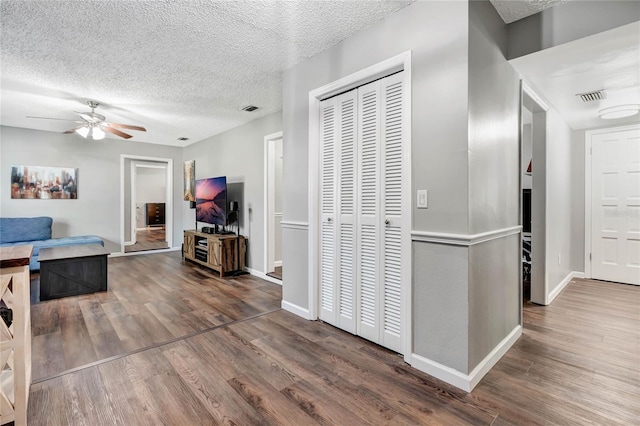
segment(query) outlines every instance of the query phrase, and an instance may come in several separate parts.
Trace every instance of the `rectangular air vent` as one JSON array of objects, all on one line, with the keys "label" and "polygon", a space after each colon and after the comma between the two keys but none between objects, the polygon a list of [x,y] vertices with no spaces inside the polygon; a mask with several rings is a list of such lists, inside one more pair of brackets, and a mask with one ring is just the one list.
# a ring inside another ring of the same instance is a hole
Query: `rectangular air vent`
[{"label": "rectangular air vent", "polygon": [[258,109],[258,107],[253,105],[249,105],[242,108],[243,111],[251,112],[254,111]]},{"label": "rectangular air vent", "polygon": [[602,90],[599,90],[595,91],[578,94],[575,95],[578,96],[582,99],[583,102],[590,102],[599,100],[606,99],[606,93]]}]

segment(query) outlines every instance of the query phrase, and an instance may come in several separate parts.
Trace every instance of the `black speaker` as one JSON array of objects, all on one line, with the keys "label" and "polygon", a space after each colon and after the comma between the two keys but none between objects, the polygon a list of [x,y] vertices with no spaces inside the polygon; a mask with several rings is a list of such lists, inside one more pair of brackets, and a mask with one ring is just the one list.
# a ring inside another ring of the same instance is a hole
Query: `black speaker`
[{"label": "black speaker", "polygon": [[230,211],[228,215],[228,223],[230,224],[235,223],[238,219],[238,211]]},{"label": "black speaker", "polygon": [[196,207],[196,202],[194,201],[190,201],[190,209],[195,209]]},{"label": "black speaker", "polygon": [[235,212],[237,212],[239,209],[239,203],[236,201],[230,201],[230,211]]}]

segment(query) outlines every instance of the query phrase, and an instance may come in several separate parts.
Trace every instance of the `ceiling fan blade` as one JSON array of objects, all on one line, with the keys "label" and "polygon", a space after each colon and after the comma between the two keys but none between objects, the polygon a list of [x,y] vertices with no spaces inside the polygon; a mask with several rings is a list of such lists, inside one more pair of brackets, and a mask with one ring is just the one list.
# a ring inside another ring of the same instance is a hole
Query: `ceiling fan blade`
[{"label": "ceiling fan blade", "polygon": [[129,125],[117,123],[103,123],[109,126],[117,128],[134,130],[147,132],[145,128],[140,126]]},{"label": "ceiling fan blade", "polygon": [[70,121],[78,123],[82,123],[81,122],[77,120],[67,119],[56,118],[48,117],[42,117],[30,116],[26,116],[26,118],[39,119],[57,120],[62,121]]},{"label": "ceiling fan blade", "polygon": [[131,135],[127,134],[116,129],[105,125],[106,126],[100,126],[100,128],[107,132],[111,133],[123,138],[128,139],[132,137]]},{"label": "ceiling fan blade", "polygon": [[70,134],[75,132],[79,129],[85,127],[85,125],[81,125],[63,132],[63,134]]}]

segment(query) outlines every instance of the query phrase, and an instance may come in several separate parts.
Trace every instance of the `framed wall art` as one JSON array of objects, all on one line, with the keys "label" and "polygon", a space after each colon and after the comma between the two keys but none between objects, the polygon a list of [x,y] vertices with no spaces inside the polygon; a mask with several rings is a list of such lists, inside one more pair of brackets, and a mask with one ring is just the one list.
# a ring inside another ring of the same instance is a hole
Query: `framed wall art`
[{"label": "framed wall art", "polygon": [[11,199],[77,199],[78,169],[74,168],[39,166],[12,165],[11,170]]}]

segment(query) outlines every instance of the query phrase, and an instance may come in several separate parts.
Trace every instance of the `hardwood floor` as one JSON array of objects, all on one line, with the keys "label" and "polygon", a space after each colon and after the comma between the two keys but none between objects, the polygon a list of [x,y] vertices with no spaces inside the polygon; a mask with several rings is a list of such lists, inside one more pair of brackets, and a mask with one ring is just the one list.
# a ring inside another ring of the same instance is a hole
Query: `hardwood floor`
[{"label": "hardwood floor", "polygon": [[275,267],[274,271],[267,274],[269,276],[277,279],[282,280],[282,266],[278,266],[280,267]]},{"label": "hardwood floor", "polygon": [[146,229],[140,229],[136,231],[136,243],[129,246],[125,246],[125,253],[153,250],[169,248],[166,240],[165,233],[166,232],[164,227],[149,227]]},{"label": "hardwood floor", "polygon": [[[635,424],[640,416],[640,287],[581,280],[571,283],[549,308],[528,304],[524,308],[525,327],[523,336],[470,395],[407,366],[399,355],[318,321],[307,321],[280,309],[281,287],[249,276],[221,279],[193,264],[182,264],[178,252],[110,259],[110,290],[105,294],[64,299],[33,306],[34,359],[38,359],[40,375],[52,375],[32,385],[29,407],[29,424],[168,424],[234,424],[241,425],[284,424],[299,425],[422,424],[454,425],[473,424]],[[73,364],[77,369],[59,374]],[[34,343],[42,335],[45,342]]]}]

